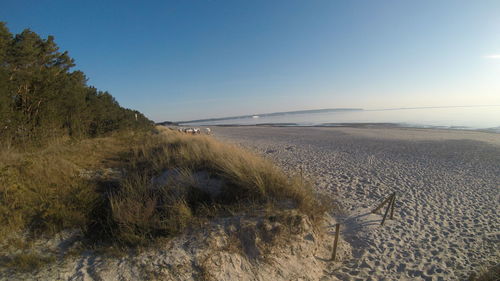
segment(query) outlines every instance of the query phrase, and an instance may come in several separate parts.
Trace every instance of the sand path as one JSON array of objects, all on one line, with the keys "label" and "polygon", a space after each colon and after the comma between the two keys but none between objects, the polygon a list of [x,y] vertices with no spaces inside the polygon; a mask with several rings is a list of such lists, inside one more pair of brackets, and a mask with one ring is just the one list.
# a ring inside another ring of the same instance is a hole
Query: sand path
[{"label": "sand path", "polygon": [[[469,274],[483,265],[490,265],[500,260],[500,221],[498,215],[500,204],[500,135],[491,133],[414,129],[382,128],[281,128],[259,127],[221,127],[215,129],[216,136],[221,139],[239,143],[269,157],[289,172],[297,172],[301,166],[305,174],[315,178],[318,192],[332,194],[346,212],[338,218],[344,222],[342,234],[353,247],[354,257],[324,275],[327,281],[330,276],[345,280],[466,280]],[[381,215],[371,214],[370,210],[380,201],[394,191],[398,193],[395,209],[395,219],[387,221],[384,226],[380,226]]]}]

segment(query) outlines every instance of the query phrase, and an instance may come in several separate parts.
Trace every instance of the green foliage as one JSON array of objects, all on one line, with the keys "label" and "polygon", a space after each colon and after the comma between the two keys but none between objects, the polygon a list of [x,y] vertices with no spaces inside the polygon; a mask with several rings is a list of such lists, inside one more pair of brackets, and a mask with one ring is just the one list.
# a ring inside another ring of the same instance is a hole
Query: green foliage
[{"label": "green foliage", "polygon": [[60,52],[52,36],[43,39],[35,33],[27,29],[16,35],[11,34],[4,23],[0,22],[0,142],[23,144],[37,144],[52,138],[66,135],[79,138],[101,136],[114,131],[125,129],[151,128],[152,122],[139,112],[128,109],[122,108],[109,93],[99,91],[92,87],[86,85],[86,76],[80,71],[70,71],[75,66],[74,61],[66,52]]}]

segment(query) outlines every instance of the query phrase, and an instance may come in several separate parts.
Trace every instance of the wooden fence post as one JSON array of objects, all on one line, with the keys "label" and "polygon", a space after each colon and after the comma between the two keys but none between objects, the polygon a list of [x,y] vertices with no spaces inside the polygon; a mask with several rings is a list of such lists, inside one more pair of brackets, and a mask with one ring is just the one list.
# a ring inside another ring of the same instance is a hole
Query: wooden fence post
[{"label": "wooden fence post", "polygon": [[395,193],[394,193],[388,198],[390,199],[382,221],[381,224],[382,225],[383,225],[388,214],[390,209],[391,209],[392,204],[390,203],[392,203],[395,196]]},{"label": "wooden fence post", "polygon": [[336,231],[335,234],[333,249],[332,258],[330,259],[334,261],[336,260],[336,256],[338,240],[340,229],[340,225],[338,222],[335,226]]},{"label": "wooden fence post", "polygon": [[389,196],[381,203],[371,212],[374,213],[375,213],[380,209],[389,201],[393,198],[391,197],[396,193],[394,193]]},{"label": "wooden fence post", "polygon": [[396,199],[396,192],[394,192],[393,197],[391,204],[391,212],[390,217],[391,221],[393,219],[394,211],[394,207]]}]

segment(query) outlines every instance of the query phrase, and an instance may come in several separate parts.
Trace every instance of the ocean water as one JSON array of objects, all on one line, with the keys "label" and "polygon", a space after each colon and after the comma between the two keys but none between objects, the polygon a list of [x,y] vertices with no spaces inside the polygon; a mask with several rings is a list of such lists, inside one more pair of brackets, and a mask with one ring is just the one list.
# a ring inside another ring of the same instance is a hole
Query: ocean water
[{"label": "ocean water", "polygon": [[312,112],[302,112],[280,113],[268,114],[211,120],[199,120],[195,122],[183,123],[187,125],[260,125],[264,124],[294,126],[337,126],[349,124],[384,123],[398,126],[430,128],[473,129],[487,129],[493,131],[500,132],[500,106],[476,106],[474,107],[440,107],[430,108],[367,110],[343,110],[333,109],[328,111]]}]

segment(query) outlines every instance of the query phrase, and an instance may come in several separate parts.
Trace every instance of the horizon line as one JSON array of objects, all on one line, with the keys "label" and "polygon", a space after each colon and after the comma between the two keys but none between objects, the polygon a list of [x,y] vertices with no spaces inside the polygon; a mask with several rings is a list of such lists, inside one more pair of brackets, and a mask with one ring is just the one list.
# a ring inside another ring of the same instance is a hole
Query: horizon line
[{"label": "horizon line", "polygon": [[325,108],[311,109],[272,112],[255,114],[247,114],[235,116],[218,117],[198,119],[175,121],[170,121],[166,120],[158,122],[155,122],[158,124],[166,122],[171,122],[180,124],[185,123],[189,123],[207,121],[216,121],[228,119],[233,119],[250,117],[255,116],[279,114],[294,113],[304,113],[314,111],[342,110],[350,110],[373,111],[378,111],[401,110],[419,109],[448,108],[455,108],[478,107],[495,107],[500,106],[500,104],[493,105],[461,105],[439,106],[431,106],[409,107],[402,107],[382,108],[368,109],[356,107]]}]

